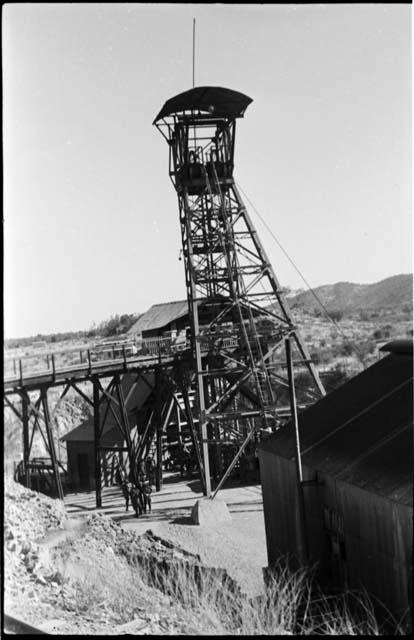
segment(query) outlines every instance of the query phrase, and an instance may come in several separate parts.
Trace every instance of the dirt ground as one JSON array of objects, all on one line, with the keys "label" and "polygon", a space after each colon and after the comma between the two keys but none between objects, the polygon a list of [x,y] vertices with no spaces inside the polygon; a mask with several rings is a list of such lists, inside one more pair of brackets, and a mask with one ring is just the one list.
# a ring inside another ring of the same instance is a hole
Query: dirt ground
[{"label": "dirt ground", "polygon": [[192,553],[199,554],[205,565],[225,568],[247,595],[253,596],[263,592],[263,569],[267,564],[265,532],[261,489],[260,485],[238,486],[222,489],[216,497],[225,502],[231,515],[231,521],[211,526],[193,524],[190,517],[192,506],[202,495],[199,480],[182,480],[179,475],[166,474],[162,491],[152,493],[152,514],[146,514],[137,519],[131,508],[125,513],[125,502],[119,487],[107,487],[102,490],[102,509],[96,509],[94,492],[70,494],[64,499],[68,518],[78,518],[94,512],[104,513],[116,520],[126,530],[132,530],[139,534],[149,530],[161,537],[170,541]]}]

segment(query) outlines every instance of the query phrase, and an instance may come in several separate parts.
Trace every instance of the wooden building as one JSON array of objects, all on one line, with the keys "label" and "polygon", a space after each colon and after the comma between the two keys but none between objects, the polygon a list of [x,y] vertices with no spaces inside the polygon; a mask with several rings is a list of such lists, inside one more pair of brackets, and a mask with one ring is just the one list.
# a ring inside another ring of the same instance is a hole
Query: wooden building
[{"label": "wooden building", "polygon": [[184,330],[190,325],[188,307],[188,302],[185,300],[156,304],[152,305],[149,310],[142,315],[126,333],[130,336],[140,336],[145,339],[163,336],[165,332],[179,332]]},{"label": "wooden building", "polygon": [[[71,491],[91,491],[95,489],[94,429],[93,418],[85,421],[62,438],[67,447],[68,483]],[[122,450],[126,451],[122,435],[117,426],[105,431],[101,439],[101,445],[106,449],[101,452],[101,465],[102,473],[101,484],[107,486],[114,483],[116,470],[115,459],[116,454],[120,455]]]},{"label": "wooden building", "polygon": [[[142,339],[159,338],[166,336],[176,335],[182,333],[189,329],[191,324],[187,300],[155,304],[140,317],[128,331],[126,335],[131,338],[141,337]],[[200,326],[209,324],[220,306],[219,296],[216,296],[217,300],[217,306],[200,304],[199,309],[199,314]],[[262,319],[262,323],[267,321]]]},{"label": "wooden building", "polygon": [[[60,439],[66,443],[67,449],[68,471],[68,482],[72,491],[91,491],[95,489],[94,426],[93,417],[90,417]],[[101,479],[102,485],[108,486],[115,482],[116,461],[115,456],[127,465],[127,451],[123,436],[112,411],[108,412],[108,401],[103,401],[100,415],[103,426],[100,444],[101,448],[101,466],[102,474]],[[151,387],[154,383],[154,373],[148,372],[146,376],[146,381],[133,374],[127,374],[122,377],[122,388],[125,399],[129,423],[133,431],[138,428],[141,413],[145,410],[145,404],[151,395],[152,391]],[[112,409],[120,421],[119,407],[113,405]]]},{"label": "wooden building", "polygon": [[[299,434],[304,483],[299,490],[295,461],[295,438],[292,424],[286,425],[260,445],[259,453],[269,568],[283,556],[296,569],[304,548],[308,566],[317,565],[317,574],[321,583],[332,588],[364,588],[387,607],[397,620],[404,620],[407,627],[411,625],[412,588],[413,484],[412,471],[413,429],[413,344],[406,340],[398,340],[385,345],[382,350],[389,354],[299,415]],[[304,519],[300,517],[300,498],[302,490]]]}]

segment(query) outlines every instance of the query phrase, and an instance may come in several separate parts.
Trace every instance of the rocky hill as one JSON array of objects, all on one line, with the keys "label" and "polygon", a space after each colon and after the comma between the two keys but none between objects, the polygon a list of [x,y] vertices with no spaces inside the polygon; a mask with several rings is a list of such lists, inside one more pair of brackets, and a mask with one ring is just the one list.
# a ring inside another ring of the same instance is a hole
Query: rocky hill
[{"label": "rocky hill", "polygon": [[[384,309],[405,310],[412,308],[413,300],[413,274],[400,274],[372,284],[361,284],[346,282],[340,282],[335,284],[318,286],[314,291],[329,311],[339,311],[347,314],[366,310],[377,311]],[[303,291],[289,297],[290,306],[294,310],[305,310],[311,313],[316,310],[321,311],[320,306],[311,291]]]}]

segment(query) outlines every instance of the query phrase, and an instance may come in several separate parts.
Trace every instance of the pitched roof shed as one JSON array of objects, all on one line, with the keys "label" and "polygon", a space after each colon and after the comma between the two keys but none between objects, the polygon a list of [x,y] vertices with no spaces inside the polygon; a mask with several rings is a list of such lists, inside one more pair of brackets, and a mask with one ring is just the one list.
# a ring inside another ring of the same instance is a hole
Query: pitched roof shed
[{"label": "pitched roof shed", "polygon": [[131,335],[150,330],[161,329],[175,320],[184,317],[189,314],[187,300],[182,301],[177,301],[152,305],[148,311],[142,315],[132,327],[128,330],[128,334]]},{"label": "pitched roof shed", "polygon": [[[396,341],[382,348],[390,354],[314,404],[299,415],[299,429],[302,465],[329,474],[337,479],[407,505],[412,505],[413,393],[413,373],[412,344],[408,341]],[[295,442],[291,422],[260,444],[260,449],[293,460],[295,453]]]}]

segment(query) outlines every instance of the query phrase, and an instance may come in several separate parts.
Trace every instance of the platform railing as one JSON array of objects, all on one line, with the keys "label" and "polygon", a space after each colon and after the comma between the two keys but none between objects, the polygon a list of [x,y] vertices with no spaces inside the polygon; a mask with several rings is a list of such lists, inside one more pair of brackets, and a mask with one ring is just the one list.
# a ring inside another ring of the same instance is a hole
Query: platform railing
[{"label": "platform railing", "polygon": [[141,358],[170,356],[184,351],[190,347],[187,339],[166,337],[168,338],[153,338],[134,341],[130,341],[80,345],[64,349],[58,349],[51,351],[35,352],[17,356],[4,357],[4,380],[15,379],[22,382],[24,379],[33,374],[50,374],[54,377],[59,371],[75,369],[83,369],[90,372],[106,363],[122,363],[126,366],[128,362],[134,361]]},{"label": "platform railing", "polygon": [[[120,363],[125,365],[136,360],[154,357],[170,357],[181,353],[191,348],[190,340],[181,334],[175,337],[158,337],[119,342],[114,341],[105,343],[80,345],[64,349],[28,353],[24,355],[4,357],[4,380],[16,380],[22,382],[33,374],[42,374],[55,376],[58,372],[82,369],[89,373],[106,363]],[[237,336],[203,336],[201,340],[201,352],[206,352],[218,345],[221,349],[233,349],[238,346],[239,340]]]}]

